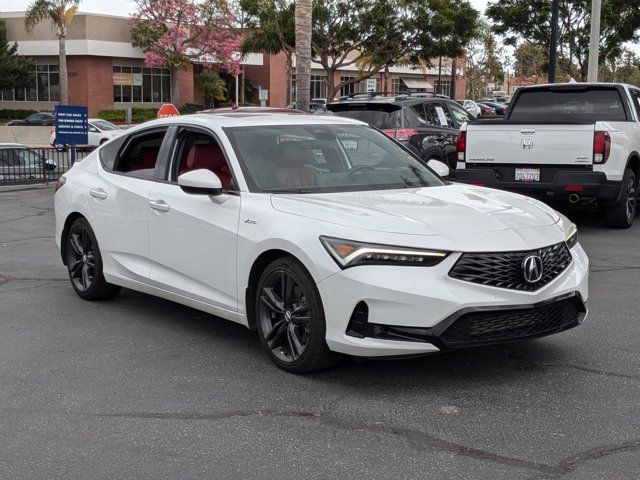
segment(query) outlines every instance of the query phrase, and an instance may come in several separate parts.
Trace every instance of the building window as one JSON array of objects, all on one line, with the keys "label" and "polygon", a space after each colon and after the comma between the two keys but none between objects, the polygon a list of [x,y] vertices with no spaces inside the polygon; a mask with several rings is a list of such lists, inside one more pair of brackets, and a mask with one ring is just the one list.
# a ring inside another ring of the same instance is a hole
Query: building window
[{"label": "building window", "polygon": [[0,100],[5,101],[14,101],[18,102],[23,101],[56,102],[60,101],[59,92],[59,65],[35,65],[32,72],[32,77],[31,86],[27,88],[13,89],[5,89],[0,92]]},{"label": "building window", "polygon": [[113,66],[113,77],[114,103],[141,103],[145,102],[164,103],[171,102],[171,89],[172,83],[171,72],[167,69],[139,67],[117,66]]},{"label": "building window", "polygon": [[[352,94],[359,93],[359,83],[355,82],[341,87],[340,94],[342,96],[346,96]],[[343,76],[339,78],[341,83],[346,81],[355,80],[358,78],[356,77]]]},{"label": "building window", "polygon": [[315,75],[311,75],[310,86],[310,98],[326,98],[327,94],[327,76]]},{"label": "building window", "polygon": [[406,86],[403,81],[399,78],[393,78],[392,81],[392,91],[395,93],[404,92],[408,90]]},{"label": "building window", "polygon": [[450,96],[451,88],[451,81],[449,80],[442,80],[441,86],[440,83],[437,79],[434,82],[434,93],[439,94]]}]

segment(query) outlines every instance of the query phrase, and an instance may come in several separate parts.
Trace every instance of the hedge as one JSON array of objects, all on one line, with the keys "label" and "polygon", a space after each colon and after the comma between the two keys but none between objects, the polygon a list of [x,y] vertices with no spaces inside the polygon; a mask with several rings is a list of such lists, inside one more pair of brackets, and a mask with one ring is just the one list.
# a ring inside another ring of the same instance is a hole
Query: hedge
[{"label": "hedge", "polygon": [[34,110],[9,109],[0,109],[0,119],[5,120],[25,119],[25,118],[34,113],[38,112]]},{"label": "hedge", "polygon": [[[132,108],[132,119],[133,123],[142,123],[149,120],[155,119],[157,116],[158,108]],[[97,117],[115,123],[124,123],[126,119],[125,116],[125,110],[116,109],[101,110],[97,115]]]}]

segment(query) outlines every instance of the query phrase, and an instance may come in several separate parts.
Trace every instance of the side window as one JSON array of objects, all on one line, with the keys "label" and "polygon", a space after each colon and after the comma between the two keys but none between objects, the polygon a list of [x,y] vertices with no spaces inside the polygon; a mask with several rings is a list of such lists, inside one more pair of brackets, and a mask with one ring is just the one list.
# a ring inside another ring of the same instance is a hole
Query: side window
[{"label": "side window", "polygon": [[210,135],[194,130],[185,129],[178,136],[178,141],[174,156],[172,167],[171,180],[175,182],[179,176],[190,171],[201,169],[208,169],[217,175],[220,179],[222,184],[223,190],[232,190],[236,188],[233,185],[233,177],[222,149],[216,140]]},{"label": "side window", "polygon": [[459,128],[465,123],[473,120],[470,114],[461,108],[456,105],[448,104],[446,110],[451,112],[449,113],[453,118],[455,124],[455,128]]},{"label": "side window", "polygon": [[19,160],[16,154],[15,149],[0,149],[0,166],[19,166],[20,164]]},{"label": "side window", "polygon": [[117,172],[128,173],[143,170],[152,171],[155,167],[159,155],[160,149],[166,133],[166,129],[152,131],[148,133],[134,135],[125,148],[120,154],[113,170]]},{"label": "side window", "polygon": [[632,89],[634,90],[630,90],[636,114],[636,118],[640,121],[640,90],[638,90]]}]

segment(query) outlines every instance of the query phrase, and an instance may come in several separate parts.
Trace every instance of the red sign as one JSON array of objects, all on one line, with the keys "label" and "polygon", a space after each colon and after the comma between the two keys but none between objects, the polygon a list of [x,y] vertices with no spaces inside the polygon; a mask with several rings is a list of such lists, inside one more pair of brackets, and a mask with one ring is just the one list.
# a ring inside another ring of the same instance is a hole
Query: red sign
[{"label": "red sign", "polygon": [[172,104],[163,104],[161,108],[159,110],[157,114],[158,119],[171,117],[180,116],[180,113],[176,107]]}]

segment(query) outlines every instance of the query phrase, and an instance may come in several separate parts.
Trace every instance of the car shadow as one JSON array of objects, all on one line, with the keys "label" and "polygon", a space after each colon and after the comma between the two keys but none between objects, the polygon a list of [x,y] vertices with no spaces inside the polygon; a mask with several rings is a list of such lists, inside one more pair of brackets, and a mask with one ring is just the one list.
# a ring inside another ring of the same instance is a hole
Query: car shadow
[{"label": "car shadow", "polygon": [[[400,391],[414,388],[418,385],[445,385],[450,388],[454,385],[462,386],[466,385],[521,382],[531,375],[537,375],[550,364],[561,362],[567,354],[566,347],[558,344],[552,336],[546,339],[475,348],[451,352],[409,357],[389,358],[369,358],[343,357],[337,366],[328,370],[305,375],[305,382],[324,384],[339,384],[360,389],[377,389],[392,386]],[[290,376],[273,365],[264,351],[257,335],[243,326],[197,310],[145,294],[124,289],[114,302],[124,311],[131,309],[146,312],[138,321],[148,323],[150,328],[161,328],[169,330],[189,343],[192,348],[202,348],[201,356],[216,352],[216,361],[225,361],[224,351],[229,354],[229,362],[236,362],[240,354],[247,369],[247,374],[253,377],[257,371],[265,375],[277,375],[281,380]],[[559,335],[570,335],[570,331]]]}]

